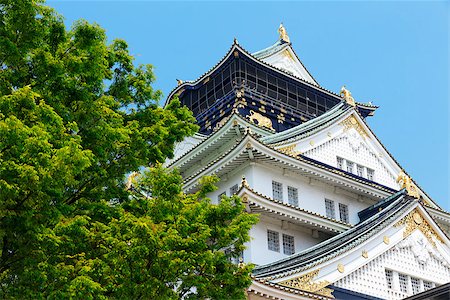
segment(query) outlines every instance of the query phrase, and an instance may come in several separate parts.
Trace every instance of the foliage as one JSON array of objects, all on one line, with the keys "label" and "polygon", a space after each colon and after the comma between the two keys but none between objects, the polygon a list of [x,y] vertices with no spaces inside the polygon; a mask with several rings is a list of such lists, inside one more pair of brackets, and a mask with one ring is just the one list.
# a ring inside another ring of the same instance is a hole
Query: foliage
[{"label": "foliage", "polygon": [[116,40],[108,44],[104,30],[97,25],[82,21],[76,22],[70,30],[66,30],[61,16],[38,0],[2,0],[0,7],[0,298],[81,298],[85,299],[102,298],[177,298],[183,296],[220,298],[228,295],[242,297],[242,287],[249,284],[249,267],[236,268],[221,249],[234,244],[234,257],[248,238],[248,230],[255,218],[245,214],[238,198],[227,199],[219,206],[211,205],[205,197],[215,179],[207,178],[199,192],[192,195],[182,194],[180,176],[157,167],[142,180],[144,187],[152,191],[151,198],[124,189],[124,176],[130,172],[172,157],[174,144],[197,130],[192,114],[175,99],[163,108],[157,105],[162,94],[151,87],[155,79],[151,65],[135,67],[125,40]]}]

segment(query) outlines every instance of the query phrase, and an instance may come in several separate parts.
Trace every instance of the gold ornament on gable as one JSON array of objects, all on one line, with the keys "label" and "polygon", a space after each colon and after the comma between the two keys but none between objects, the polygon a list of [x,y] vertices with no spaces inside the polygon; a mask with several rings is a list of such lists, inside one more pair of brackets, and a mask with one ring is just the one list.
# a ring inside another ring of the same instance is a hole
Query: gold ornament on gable
[{"label": "gold ornament on gable", "polygon": [[313,280],[319,273],[320,269],[316,270],[296,278],[284,281],[279,283],[280,285],[294,288],[310,292],[313,292],[325,296],[333,298],[335,297],[332,294],[333,290],[325,287],[331,283],[327,281],[322,281],[314,282]]},{"label": "gold ornament on gable", "polygon": [[345,85],[341,87],[340,94],[339,94],[346,102],[348,104],[354,107],[356,106],[356,103],[353,97],[352,96],[350,91],[346,89]]},{"label": "gold ornament on gable", "polygon": [[364,138],[368,137],[368,136],[365,130],[358,121],[355,117],[355,116],[352,115],[350,116],[341,122],[341,124],[344,128],[344,131],[347,131],[353,128],[354,129]]},{"label": "gold ornament on gable", "polygon": [[433,246],[436,247],[435,240],[434,242],[433,236],[437,240],[443,243],[443,241],[430,225],[426,221],[422,216],[417,208],[416,208],[401,220],[397,222],[394,226],[397,227],[404,225],[405,227],[403,234],[404,239],[413,233],[416,229],[422,232],[422,233]]},{"label": "gold ornament on gable", "polygon": [[399,183],[401,189],[405,188],[408,194],[409,195],[415,198],[418,198],[419,200],[420,196],[419,191],[416,185],[412,182],[411,178],[406,175],[403,171],[401,171],[398,176],[397,179],[397,183]]}]

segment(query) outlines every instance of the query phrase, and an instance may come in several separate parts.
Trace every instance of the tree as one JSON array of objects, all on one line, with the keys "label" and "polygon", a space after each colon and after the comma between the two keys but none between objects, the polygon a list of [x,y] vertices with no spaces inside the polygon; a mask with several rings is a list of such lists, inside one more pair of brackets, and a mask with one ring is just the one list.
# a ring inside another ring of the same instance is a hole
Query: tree
[{"label": "tree", "polygon": [[[157,105],[162,93],[151,88],[155,78],[150,65],[135,67],[126,42],[117,39],[108,45],[103,28],[85,21],[77,21],[70,30],[66,30],[61,16],[38,0],[3,0],[0,4],[0,286],[0,298],[151,298],[157,295],[165,298],[242,296],[244,286],[249,283],[250,266],[236,267],[227,259],[238,254],[248,237],[248,230],[256,218],[246,214],[239,199],[234,196],[217,206],[210,204],[205,194],[213,188],[214,178],[205,178],[201,191],[192,195],[182,194],[180,176],[157,167],[144,176],[140,188],[151,191],[151,197],[124,189],[124,176],[144,166],[153,165],[173,156],[173,145],[197,130],[192,114],[175,99],[163,109]],[[230,246],[234,250],[225,254],[223,249]]]}]

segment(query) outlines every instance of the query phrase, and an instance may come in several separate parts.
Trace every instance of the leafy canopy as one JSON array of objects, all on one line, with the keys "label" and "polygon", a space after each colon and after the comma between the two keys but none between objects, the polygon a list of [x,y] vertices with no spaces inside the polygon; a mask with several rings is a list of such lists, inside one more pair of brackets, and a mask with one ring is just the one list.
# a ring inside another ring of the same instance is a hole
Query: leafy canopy
[{"label": "leafy canopy", "polygon": [[[144,166],[154,165],[173,156],[173,145],[197,130],[192,114],[175,99],[164,108],[157,105],[162,93],[151,87],[155,79],[151,65],[135,66],[125,41],[118,40],[108,43],[103,29],[99,25],[80,20],[67,30],[60,15],[39,0],[3,0],[0,4],[0,298],[83,298],[212,298],[243,297],[243,288],[249,284],[250,266],[235,266],[228,261],[239,254],[256,218],[245,213],[238,197],[227,198],[219,205],[212,205],[204,195],[213,189],[214,178],[205,178],[200,191],[191,195],[183,194],[181,177],[175,172],[168,172],[158,166],[147,173],[133,192],[124,188],[124,176]],[[151,190],[151,197],[144,193],[135,190]],[[225,254],[223,248],[233,249]]]}]

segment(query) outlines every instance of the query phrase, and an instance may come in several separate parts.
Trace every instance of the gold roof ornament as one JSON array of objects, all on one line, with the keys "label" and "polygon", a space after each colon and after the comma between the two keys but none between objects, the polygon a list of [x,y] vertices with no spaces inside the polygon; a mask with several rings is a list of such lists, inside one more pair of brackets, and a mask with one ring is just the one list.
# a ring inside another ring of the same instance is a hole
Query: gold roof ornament
[{"label": "gold roof ornament", "polygon": [[178,86],[182,84],[183,84],[183,80],[177,79],[176,79]]},{"label": "gold roof ornament", "polygon": [[397,183],[399,183],[401,188],[407,189],[406,190],[408,194],[409,195],[415,198],[420,198],[420,195],[418,189],[409,177],[402,171],[401,171],[398,176],[397,179]]},{"label": "gold roof ornament", "polygon": [[347,103],[348,104],[354,107],[356,106],[355,100],[354,99],[351,94],[351,92],[347,89],[346,88],[345,84],[341,89],[339,95],[344,98],[344,99]]},{"label": "gold roof ornament", "polygon": [[284,28],[283,23],[281,23],[278,30],[279,35],[279,39],[288,43],[290,43],[290,39],[288,35],[287,34],[285,27]]}]

